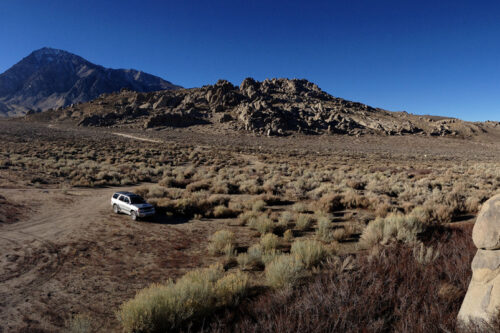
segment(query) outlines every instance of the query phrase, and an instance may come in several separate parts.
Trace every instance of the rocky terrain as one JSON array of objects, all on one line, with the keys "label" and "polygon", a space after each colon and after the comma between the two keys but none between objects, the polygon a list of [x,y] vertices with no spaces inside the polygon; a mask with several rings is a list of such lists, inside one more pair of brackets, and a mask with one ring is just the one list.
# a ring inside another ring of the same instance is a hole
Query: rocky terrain
[{"label": "rocky terrain", "polygon": [[498,123],[473,123],[450,118],[411,115],[405,112],[392,112],[335,97],[323,91],[316,85],[306,80],[292,79],[270,79],[260,82],[248,77],[238,87],[225,80],[220,80],[214,85],[207,85],[200,88],[158,91],[146,93],[127,91],[103,95],[92,101],[34,116],[29,119],[68,121],[83,126],[147,128],[183,127],[204,125],[217,131],[222,130],[245,131],[272,136],[294,133],[317,134],[332,133],[354,135],[368,134],[399,135],[412,134],[438,136],[459,136],[466,137],[485,132],[499,125]]},{"label": "rocky terrain", "polygon": [[144,92],[169,89],[175,89],[180,87],[158,77],[140,71],[120,69],[111,69],[96,65],[78,56],[65,51],[48,48],[44,48],[35,51],[5,72],[0,75],[0,116],[19,116],[31,111],[36,111],[67,106],[74,103],[90,101],[103,93],[118,91],[123,88]]}]

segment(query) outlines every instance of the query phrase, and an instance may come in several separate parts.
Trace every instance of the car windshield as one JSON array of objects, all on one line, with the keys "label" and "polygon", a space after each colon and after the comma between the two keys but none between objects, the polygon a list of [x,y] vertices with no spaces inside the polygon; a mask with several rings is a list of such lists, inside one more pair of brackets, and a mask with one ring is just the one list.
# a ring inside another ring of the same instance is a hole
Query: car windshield
[{"label": "car windshield", "polygon": [[130,199],[132,204],[141,204],[145,203],[144,199],[142,197],[138,196],[131,196]]}]

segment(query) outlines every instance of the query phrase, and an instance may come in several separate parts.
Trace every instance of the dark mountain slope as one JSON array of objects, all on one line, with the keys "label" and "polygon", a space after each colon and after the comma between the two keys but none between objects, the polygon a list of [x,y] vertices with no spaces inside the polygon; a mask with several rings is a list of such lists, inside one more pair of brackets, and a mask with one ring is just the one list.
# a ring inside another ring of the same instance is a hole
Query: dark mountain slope
[{"label": "dark mountain slope", "polygon": [[72,104],[91,100],[103,93],[110,93],[125,88],[136,91],[145,92],[181,88],[158,77],[135,70],[110,69],[91,63],[80,57],[65,51],[47,48],[35,51],[5,72],[0,75],[0,116],[13,116],[22,115],[31,110],[43,110],[62,107]]}]

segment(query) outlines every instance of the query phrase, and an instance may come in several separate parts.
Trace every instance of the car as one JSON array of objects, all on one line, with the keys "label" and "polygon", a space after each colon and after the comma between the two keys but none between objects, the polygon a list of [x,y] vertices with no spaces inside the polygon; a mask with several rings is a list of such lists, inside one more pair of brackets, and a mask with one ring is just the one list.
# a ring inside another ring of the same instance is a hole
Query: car
[{"label": "car", "polygon": [[148,203],[140,196],[131,192],[122,191],[114,193],[111,199],[111,203],[114,212],[118,214],[123,213],[127,214],[131,216],[132,220],[137,220],[138,218],[142,218],[151,216],[155,215],[155,207]]}]

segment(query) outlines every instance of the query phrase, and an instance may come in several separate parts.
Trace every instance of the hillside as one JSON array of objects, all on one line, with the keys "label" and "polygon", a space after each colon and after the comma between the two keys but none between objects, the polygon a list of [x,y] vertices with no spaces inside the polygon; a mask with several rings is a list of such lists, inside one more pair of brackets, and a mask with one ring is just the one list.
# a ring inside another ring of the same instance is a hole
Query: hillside
[{"label": "hillside", "polygon": [[498,126],[498,123],[473,123],[450,118],[411,115],[405,112],[392,112],[332,96],[322,90],[316,85],[306,80],[290,79],[269,79],[259,82],[247,77],[238,87],[224,80],[220,80],[214,85],[207,85],[200,88],[158,91],[147,93],[140,93],[129,91],[103,95],[90,102],[71,106],[65,109],[32,116],[28,119],[65,121],[84,126],[152,128],[201,126],[208,130],[226,130],[245,131],[267,135],[286,135],[292,133],[319,134],[332,133],[353,135],[370,134],[395,135],[413,134],[439,136],[470,136],[485,132],[490,128]]},{"label": "hillside", "polygon": [[139,71],[128,69],[111,69],[96,65],[74,54],[60,50],[48,48],[44,48],[35,51],[0,75],[0,116],[17,116],[22,115],[32,110],[43,110],[62,107],[76,103],[89,101],[104,93],[110,93],[125,88],[136,91],[145,92],[168,89],[175,89],[180,87],[158,77]]}]

